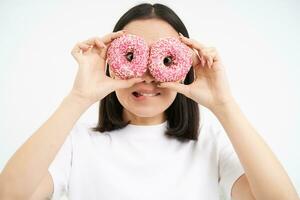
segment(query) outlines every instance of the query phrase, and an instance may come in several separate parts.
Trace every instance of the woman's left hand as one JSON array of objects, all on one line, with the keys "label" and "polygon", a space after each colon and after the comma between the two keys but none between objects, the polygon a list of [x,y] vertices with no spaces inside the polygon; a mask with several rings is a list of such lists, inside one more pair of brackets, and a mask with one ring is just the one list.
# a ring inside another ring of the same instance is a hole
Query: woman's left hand
[{"label": "woman's left hand", "polygon": [[233,97],[231,93],[225,71],[220,58],[215,48],[213,47],[206,47],[198,42],[192,39],[180,35],[180,40],[187,45],[192,48],[194,52],[193,59],[193,64],[195,75],[195,79],[192,84],[186,85],[181,83],[175,82],[167,82],[161,83],[159,87],[164,88],[169,88],[181,93],[189,98],[206,107],[211,110],[215,109],[215,108],[220,106],[225,105],[234,101]]}]

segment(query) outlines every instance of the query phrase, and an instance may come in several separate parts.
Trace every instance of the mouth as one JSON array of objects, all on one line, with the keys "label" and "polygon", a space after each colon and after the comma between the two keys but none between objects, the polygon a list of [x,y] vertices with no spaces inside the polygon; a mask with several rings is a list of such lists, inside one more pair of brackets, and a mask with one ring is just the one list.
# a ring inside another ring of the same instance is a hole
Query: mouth
[{"label": "mouth", "polygon": [[161,93],[160,92],[156,93],[146,93],[134,91],[133,93],[132,91],[132,95],[137,98],[146,97],[155,97],[161,95]]}]

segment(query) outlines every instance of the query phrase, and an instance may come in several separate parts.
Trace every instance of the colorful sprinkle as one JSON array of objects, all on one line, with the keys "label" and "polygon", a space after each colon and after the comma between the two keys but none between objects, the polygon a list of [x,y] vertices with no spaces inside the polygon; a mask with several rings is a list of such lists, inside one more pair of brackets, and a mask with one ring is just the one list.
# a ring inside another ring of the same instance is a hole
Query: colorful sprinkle
[{"label": "colorful sprinkle", "polygon": [[[165,82],[176,81],[183,79],[189,71],[192,64],[192,53],[189,48],[175,37],[168,37],[160,39],[151,46],[150,54],[149,59],[149,70],[155,79],[161,82]],[[167,64],[170,62],[171,57],[171,64]]]},{"label": "colorful sprinkle", "polygon": [[150,72],[155,79],[160,82],[164,82],[175,81],[183,79],[190,69],[192,65],[192,53],[187,46],[175,37],[169,37],[160,39],[152,45],[150,49],[144,39],[138,36],[130,34],[126,34],[111,42],[107,53],[108,63],[116,75],[123,79],[126,79],[134,77],[141,77],[146,72],[148,67]]},{"label": "colorful sprinkle", "polygon": [[[126,79],[136,77],[140,77],[146,72],[149,53],[149,49],[145,40],[138,36],[130,34],[126,34],[112,41],[110,45],[107,53],[107,57],[108,63],[115,74],[122,79]],[[128,60],[130,52],[133,56],[132,60]]]}]

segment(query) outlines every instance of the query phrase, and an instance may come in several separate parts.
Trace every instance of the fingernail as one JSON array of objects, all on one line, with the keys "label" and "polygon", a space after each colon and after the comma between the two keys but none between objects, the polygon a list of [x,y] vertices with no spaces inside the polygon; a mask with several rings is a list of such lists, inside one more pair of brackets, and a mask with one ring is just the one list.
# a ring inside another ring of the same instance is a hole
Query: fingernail
[{"label": "fingernail", "polygon": [[205,60],[206,59],[202,58],[202,63],[204,67],[205,65]]},{"label": "fingernail", "polygon": [[179,33],[180,37],[183,37],[183,35],[180,31]]},{"label": "fingernail", "polygon": [[105,48],[107,47],[103,44],[101,44],[101,48]]},{"label": "fingernail", "polygon": [[203,58],[204,57],[200,57],[201,65],[204,65]]}]

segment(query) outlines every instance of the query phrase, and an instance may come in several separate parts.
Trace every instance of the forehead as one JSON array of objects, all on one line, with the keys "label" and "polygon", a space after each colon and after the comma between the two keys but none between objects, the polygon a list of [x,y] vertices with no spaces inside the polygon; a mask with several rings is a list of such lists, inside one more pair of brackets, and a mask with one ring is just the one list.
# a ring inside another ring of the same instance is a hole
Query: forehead
[{"label": "forehead", "polygon": [[143,19],[139,20],[136,20],[132,21],[126,25],[123,29],[127,31],[128,33],[140,36],[144,38],[148,44],[149,45],[156,41],[160,38],[169,37],[179,37],[179,35],[177,32],[171,25],[164,21],[159,19]]}]

